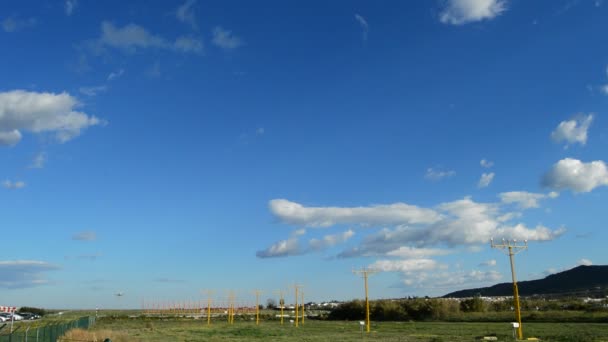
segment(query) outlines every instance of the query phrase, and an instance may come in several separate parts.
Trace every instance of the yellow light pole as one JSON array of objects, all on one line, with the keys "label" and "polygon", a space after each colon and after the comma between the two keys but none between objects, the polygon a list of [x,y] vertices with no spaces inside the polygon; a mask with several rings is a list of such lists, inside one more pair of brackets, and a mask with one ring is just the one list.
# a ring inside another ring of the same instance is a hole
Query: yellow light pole
[{"label": "yellow light pole", "polygon": [[298,295],[298,291],[302,285],[294,284],[295,292],[295,327],[297,328],[299,325],[299,314]]},{"label": "yellow light pole", "polygon": [[279,304],[280,308],[281,316],[280,321],[282,326],[284,322],[283,321],[284,303],[284,294],[282,290],[275,291],[276,294],[279,294],[280,298]]},{"label": "yellow light pole", "polygon": [[301,298],[302,308],[301,313],[302,315],[301,320],[301,324],[304,325],[305,315],[305,311],[304,296],[304,292],[302,289],[301,294]]},{"label": "yellow light pole", "polygon": [[524,240],[523,244],[517,244],[517,240],[502,240],[502,244],[495,244],[492,238],[491,241],[491,247],[505,251],[508,256],[509,254],[512,277],[514,296],[514,303],[516,315],[516,319],[518,324],[517,331],[517,338],[522,341],[523,337],[523,329],[521,319],[520,305],[518,289],[515,272],[514,261],[513,256],[518,253],[528,248],[527,241],[528,240]]},{"label": "yellow light pole", "polygon": [[262,292],[259,290],[255,290],[256,300],[256,325],[259,325],[259,297]]},{"label": "yellow light pole", "polygon": [[368,276],[378,272],[377,270],[373,269],[365,268],[363,268],[359,270],[353,270],[354,274],[362,276],[364,279],[365,292],[366,312],[366,329],[367,333],[370,333],[370,311],[369,307],[368,290]]},{"label": "yellow light pole", "polygon": [[211,290],[206,290],[203,292],[207,294],[207,325],[209,326],[211,323],[211,307],[213,291]]}]

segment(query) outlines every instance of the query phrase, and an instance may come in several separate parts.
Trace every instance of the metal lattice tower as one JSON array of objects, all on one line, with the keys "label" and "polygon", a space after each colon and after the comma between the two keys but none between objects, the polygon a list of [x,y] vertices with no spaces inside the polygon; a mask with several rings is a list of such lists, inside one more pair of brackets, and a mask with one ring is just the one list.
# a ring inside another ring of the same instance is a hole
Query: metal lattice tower
[{"label": "metal lattice tower", "polygon": [[370,314],[368,294],[368,278],[369,276],[378,272],[378,270],[369,268],[363,268],[359,270],[353,270],[353,273],[360,276],[364,278],[365,291],[366,313],[366,330],[368,334],[370,331]]},{"label": "metal lattice tower", "polygon": [[518,243],[516,239],[510,240],[502,239],[502,243],[498,244],[495,244],[493,239],[491,239],[491,247],[493,248],[500,249],[509,256],[511,269],[513,286],[514,298],[514,303],[516,314],[516,319],[518,324],[517,331],[517,338],[522,341],[523,337],[523,329],[521,319],[521,315],[519,297],[518,289],[515,271],[514,260],[514,255],[520,253],[528,248],[527,240],[524,240],[523,243]]}]

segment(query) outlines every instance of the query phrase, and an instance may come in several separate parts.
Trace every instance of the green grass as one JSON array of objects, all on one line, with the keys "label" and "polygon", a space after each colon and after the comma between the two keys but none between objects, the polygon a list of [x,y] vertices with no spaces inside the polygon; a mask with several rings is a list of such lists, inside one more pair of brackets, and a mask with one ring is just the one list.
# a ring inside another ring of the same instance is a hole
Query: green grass
[{"label": "green grass", "polygon": [[[287,322],[282,327],[278,321],[264,321],[257,325],[253,322],[245,321],[236,321],[232,326],[223,321],[213,321],[210,327],[206,325],[206,321],[187,319],[158,319],[100,318],[94,328],[94,331],[110,330],[126,334],[134,340],[155,342],[156,341],[310,341],[429,341],[473,341],[477,336],[494,335],[501,341],[513,341],[510,324],[493,322],[485,323],[425,322],[390,322],[372,323],[372,331],[368,334],[360,331],[359,322],[339,322],[307,320],[304,325],[296,328]],[[608,324],[588,323],[524,323],[524,336],[529,337],[537,337],[545,341],[608,341]]]}]

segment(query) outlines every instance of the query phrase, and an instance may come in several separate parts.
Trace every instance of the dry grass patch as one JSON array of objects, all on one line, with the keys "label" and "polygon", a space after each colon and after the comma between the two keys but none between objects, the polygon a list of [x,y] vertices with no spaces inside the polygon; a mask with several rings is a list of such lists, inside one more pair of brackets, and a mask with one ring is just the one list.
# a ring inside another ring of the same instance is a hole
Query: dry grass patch
[{"label": "dry grass patch", "polygon": [[141,340],[131,337],[124,333],[110,330],[101,330],[93,331],[81,329],[72,329],[58,339],[58,342],[68,342],[76,340],[80,341],[103,342],[107,338],[111,339],[112,342],[138,342]]}]

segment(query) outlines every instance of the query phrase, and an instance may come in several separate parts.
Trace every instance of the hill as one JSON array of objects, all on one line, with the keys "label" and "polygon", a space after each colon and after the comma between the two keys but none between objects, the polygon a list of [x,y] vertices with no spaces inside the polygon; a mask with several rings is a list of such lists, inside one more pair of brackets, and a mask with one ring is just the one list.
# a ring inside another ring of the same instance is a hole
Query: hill
[{"label": "hill", "polygon": [[[575,295],[582,296],[589,296],[593,294],[601,294],[605,295],[608,290],[608,265],[579,266],[569,270],[550,275],[542,279],[518,282],[518,287],[520,296],[546,295],[557,296]],[[479,295],[484,296],[513,296],[513,288],[512,283],[508,283],[502,283],[489,287],[462,290],[453,292],[445,295],[444,298],[456,298],[471,297]]]}]

